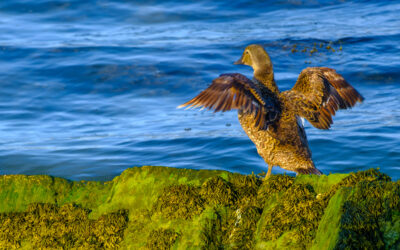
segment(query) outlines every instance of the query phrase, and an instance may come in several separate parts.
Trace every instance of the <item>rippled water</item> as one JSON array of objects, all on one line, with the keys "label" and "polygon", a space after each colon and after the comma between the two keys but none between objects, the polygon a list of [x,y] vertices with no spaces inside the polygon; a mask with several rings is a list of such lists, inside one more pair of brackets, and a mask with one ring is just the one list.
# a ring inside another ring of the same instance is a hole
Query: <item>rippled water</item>
[{"label": "rippled water", "polygon": [[[131,166],[154,165],[201,169],[221,169],[243,173],[259,172],[265,169],[265,163],[238,124],[236,111],[222,114],[195,110],[177,110],[176,106],[192,98],[221,73],[238,72],[251,76],[251,68],[231,64],[240,57],[245,46],[252,43],[263,44],[274,62],[275,77],[281,90],[292,88],[301,69],[310,66],[324,66],[333,67],[364,95],[366,101],[352,109],[338,112],[330,131],[317,130],[306,123],[306,129],[316,165],[325,173],[348,172],[375,167],[399,180],[400,153],[400,3],[393,1],[277,1],[273,3],[263,3],[256,1],[152,1],[144,2],[88,0],[55,1],[47,0],[14,0],[0,2],[0,174],[48,174],[76,180],[85,179],[107,180]],[[319,51],[310,55],[310,49],[315,46]],[[274,167],[273,173],[283,173],[282,169]],[[336,51],[325,49],[328,45]]]}]

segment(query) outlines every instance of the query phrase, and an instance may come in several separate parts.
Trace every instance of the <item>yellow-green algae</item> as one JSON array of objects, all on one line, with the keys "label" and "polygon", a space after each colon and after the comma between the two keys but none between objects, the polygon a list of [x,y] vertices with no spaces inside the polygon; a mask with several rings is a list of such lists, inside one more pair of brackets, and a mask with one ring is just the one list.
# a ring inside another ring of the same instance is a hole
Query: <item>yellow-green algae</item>
[{"label": "yellow-green algae", "polygon": [[249,176],[214,170],[195,170],[145,166],[128,169],[110,182],[73,182],[60,178],[45,176],[0,176],[0,249],[19,248],[92,248],[153,249],[347,249],[359,248],[368,249],[400,249],[400,181],[392,182],[389,177],[374,169],[350,174],[335,174],[319,176],[302,175],[295,178],[287,175],[273,175],[266,182],[254,175]]}]

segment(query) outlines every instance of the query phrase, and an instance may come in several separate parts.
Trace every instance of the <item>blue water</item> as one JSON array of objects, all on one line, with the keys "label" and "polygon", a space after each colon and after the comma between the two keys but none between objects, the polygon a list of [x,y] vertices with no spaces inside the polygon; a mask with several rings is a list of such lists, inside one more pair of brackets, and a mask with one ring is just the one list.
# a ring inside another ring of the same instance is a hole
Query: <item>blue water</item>
[{"label": "blue water", "polygon": [[[325,173],[348,172],[377,167],[395,179],[400,179],[400,8],[398,1],[305,1],[297,0],[263,3],[259,1],[150,1],[136,1],[72,0],[68,1],[38,0],[1,0],[0,8],[0,174],[47,174],[77,180],[109,180],[131,166],[154,165],[200,169],[221,169],[243,173],[258,173],[266,169],[265,163],[239,125],[236,112],[216,113],[204,111],[175,109],[178,105],[194,97],[221,73],[238,72],[251,77],[251,68],[232,64],[240,57],[245,46],[252,43],[263,44],[274,62],[275,77],[281,90],[291,89],[303,67],[326,66],[334,68],[364,95],[366,101],[352,109],[338,112],[331,130],[324,131],[305,125],[316,166]],[[308,53],[315,43],[319,51],[313,54]],[[274,168],[273,173],[284,173],[282,169]],[[336,51],[328,50],[325,46],[331,46]],[[291,52],[295,45],[297,52]]]}]

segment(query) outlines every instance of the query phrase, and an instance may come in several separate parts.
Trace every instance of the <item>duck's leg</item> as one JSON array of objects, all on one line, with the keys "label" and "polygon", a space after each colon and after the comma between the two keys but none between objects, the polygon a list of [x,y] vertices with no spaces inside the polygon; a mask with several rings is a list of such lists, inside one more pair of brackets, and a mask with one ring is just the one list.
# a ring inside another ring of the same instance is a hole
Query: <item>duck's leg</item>
[{"label": "duck's leg", "polygon": [[266,176],[265,175],[265,180],[269,178],[271,175],[272,170],[273,166],[272,164],[268,164],[268,170]]}]

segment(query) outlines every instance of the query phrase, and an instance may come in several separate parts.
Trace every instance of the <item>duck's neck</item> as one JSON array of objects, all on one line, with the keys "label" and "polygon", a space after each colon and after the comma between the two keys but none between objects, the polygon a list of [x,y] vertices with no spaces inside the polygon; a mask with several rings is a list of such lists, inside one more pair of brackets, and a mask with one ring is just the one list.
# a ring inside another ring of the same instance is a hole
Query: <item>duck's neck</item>
[{"label": "duck's neck", "polygon": [[279,94],[280,92],[275,82],[274,78],[274,74],[272,68],[273,67],[266,67],[264,68],[258,68],[254,70],[254,78],[260,82],[265,86],[271,91],[276,94]]}]

